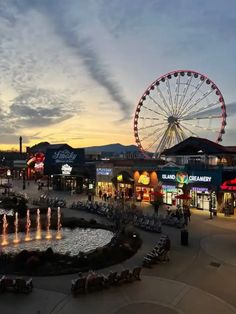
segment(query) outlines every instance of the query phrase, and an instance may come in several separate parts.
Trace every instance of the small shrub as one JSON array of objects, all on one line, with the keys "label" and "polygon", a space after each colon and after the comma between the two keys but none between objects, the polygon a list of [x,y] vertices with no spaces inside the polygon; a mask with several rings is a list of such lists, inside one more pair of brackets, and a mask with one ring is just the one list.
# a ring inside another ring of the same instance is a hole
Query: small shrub
[{"label": "small shrub", "polygon": [[35,271],[39,268],[40,264],[40,260],[38,256],[34,255],[30,256],[27,260],[26,264],[27,268],[27,270],[31,272],[31,271]]}]

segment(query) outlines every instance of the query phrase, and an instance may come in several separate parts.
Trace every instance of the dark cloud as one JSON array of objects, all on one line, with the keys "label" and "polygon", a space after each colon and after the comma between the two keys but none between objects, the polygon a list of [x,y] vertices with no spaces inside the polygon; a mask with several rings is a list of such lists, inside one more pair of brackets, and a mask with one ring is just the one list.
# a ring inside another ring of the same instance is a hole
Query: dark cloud
[{"label": "dark cloud", "polygon": [[[112,100],[116,102],[119,106],[124,115],[124,120],[128,116],[133,105],[126,100],[122,92],[122,89],[119,83],[114,78],[108,65],[104,63],[103,57],[99,55],[90,38],[83,36],[81,30],[82,26],[80,22],[79,13],[77,18],[72,19],[68,12],[68,8],[69,4],[76,4],[75,0],[67,2],[53,0],[49,1],[45,0],[23,0],[15,2],[19,11],[23,13],[26,9],[33,8],[46,14],[53,25],[56,33],[73,52],[81,60],[82,60],[90,76],[101,86],[107,91]],[[86,13],[86,7],[82,7],[85,15]],[[78,11],[82,5],[78,6]]]},{"label": "dark cloud", "polygon": [[14,99],[10,108],[8,119],[15,122],[15,124],[21,127],[26,127],[30,126],[35,127],[40,127],[47,126],[64,121],[72,117],[79,109],[75,104],[70,102],[63,94],[53,92],[48,90],[37,89],[35,90],[30,90],[24,93]]},{"label": "dark cloud", "polygon": [[[220,107],[215,107],[213,108],[204,110],[202,113],[198,113],[197,115],[198,117],[212,115],[219,114],[219,113],[221,109],[218,108]],[[226,109],[227,117],[229,118],[235,115],[236,113],[236,102],[231,102],[233,103],[226,104]],[[194,118],[194,115],[193,116]]]}]

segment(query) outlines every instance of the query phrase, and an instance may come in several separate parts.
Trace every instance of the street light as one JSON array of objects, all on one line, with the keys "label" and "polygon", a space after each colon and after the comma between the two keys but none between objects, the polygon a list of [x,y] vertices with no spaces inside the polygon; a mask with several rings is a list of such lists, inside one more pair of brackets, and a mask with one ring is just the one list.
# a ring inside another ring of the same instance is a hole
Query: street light
[{"label": "street light", "polygon": [[22,171],[22,176],[23,184],[22,188],[24,191],[26,187],[25,182],[25,167]]},{"label": "street light", "polygon": [[8,184],[7,182],[8,190],[8,197],[9,195],[9,189],[10,191],[9,180],[11,175],[11,171],[12,170],[8,169],[6,175],[7,173]]}]

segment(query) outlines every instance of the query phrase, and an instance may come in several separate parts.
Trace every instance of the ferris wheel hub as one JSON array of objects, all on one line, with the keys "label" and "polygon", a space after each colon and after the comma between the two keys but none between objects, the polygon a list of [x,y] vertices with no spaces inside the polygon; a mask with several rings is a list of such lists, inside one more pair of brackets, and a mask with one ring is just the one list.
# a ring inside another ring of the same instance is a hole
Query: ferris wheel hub
[{"label": "ferris wheel hub", "polygon": [[168,119],[168,123],[170,124],[174,124],[178,122],[178,118],[174,116],[169,116]]}]

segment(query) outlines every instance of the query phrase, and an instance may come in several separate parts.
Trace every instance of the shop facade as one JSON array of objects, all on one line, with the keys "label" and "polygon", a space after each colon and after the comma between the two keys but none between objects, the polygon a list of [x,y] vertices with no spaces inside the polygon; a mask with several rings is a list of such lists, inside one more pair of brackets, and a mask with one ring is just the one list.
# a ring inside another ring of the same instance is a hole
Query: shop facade
[{"label": "shop facade", "polygon": [[108,195],[114,195],[115,188],[113,183],[112,180],[112,179],[114,175],[114,169],[113,164],[98,164],[96,167],[96,195],[104,195],[105,193]]},{"label": "shop facade", "polygon": [[202,210],[217,209],[217,196],[222,179],[222,173],[221,169],[217,169],[213,171],[209,170],[183,169],[163,169],[158,171],[158,177],[162,184],[163,196],[163,200],[165,204],[172,205],[176,205],[181,204],[181,200],[175,197],[179,195],[187,192],[191,197],[190,206]]},{"label": "shop facade", "polygon": [[44,165],[44,174],[48,176],[48,187],[52,186],[53,190],[68,191],[73,191],[76,193],[82,192],[83,188],[83,182],[85,178],[83,169],[85,164],[85,160],[84,149],[75,149],[65,144],[56,149],[47,149],[45,156]]},{"label": "shop facade", "polygon": [[104,195],[104,193],[112,197],[125,198],[127,199],[132,197],[134,188],[134,182],[132,174],[129,167],[122,167],[121,165],[117,166],[112,163],[103,163],[97,164],[96,171],[96,195]]},{"label": "shop facade", "polygon": [[228,214],[236,214],[236,171],[225,171],[223,174],[223,181],[221,185],[220,186],[220,211],[224,212]]},{"label": "shop facade", "polygon": [[158,189],[158,180],[156,171],[148,170],[138,170],[134,171],[134,190],[135,196],[137,201],[141,201],[148,202],[154,201],[154,197],[155,193]]},{"label": "shop facade", "polygon": [[116,196],[119,198],[123,198],[127,200],[132,198],[133,197],[134,185],[134,180],[131,174],[127,171],[123,171],[125,170],[121,171],[120,171],[113,177],[112,182],[113,182],[116,189]]}]

